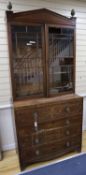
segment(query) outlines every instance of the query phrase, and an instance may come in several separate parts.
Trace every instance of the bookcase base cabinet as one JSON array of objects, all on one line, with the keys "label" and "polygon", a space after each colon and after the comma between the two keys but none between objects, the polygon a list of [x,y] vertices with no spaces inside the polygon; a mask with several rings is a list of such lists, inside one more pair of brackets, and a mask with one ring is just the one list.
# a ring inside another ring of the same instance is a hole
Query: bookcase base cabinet
[{"label": "bookcase base cabinet", "polygon": [[20,165],[21,169],[23,169],[27,166],[33,163],[44,161],[56,158],[65,154],[72,151],[80,151],[81,149],[82,126],[82,111],[83,99],[80,97],[73,94],[69,95],[64,95],[59,97],[49,98],[38,99],[23,101],[19,102],[19,101],[14,103],[15,115],[16,128],[17,132],[18,144],[19,155]]}]

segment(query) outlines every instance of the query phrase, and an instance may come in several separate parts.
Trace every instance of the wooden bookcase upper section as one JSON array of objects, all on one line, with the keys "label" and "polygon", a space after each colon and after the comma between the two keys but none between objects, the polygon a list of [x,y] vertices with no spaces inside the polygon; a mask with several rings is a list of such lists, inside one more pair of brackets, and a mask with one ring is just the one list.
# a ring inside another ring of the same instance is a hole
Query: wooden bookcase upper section
[{"label": "wooden bookcase upper section", "polygon": [[69,18],[65,17],[47,9],[39,9],[30,11],[13,13],[13,11],[6,11],[7,16],[8,32],[9,51],[10,59],[10,63],[12,83],[13,97],[14,101],[19,100],[30,98],[34,98],[54,96],[62,94],[74,93],[75,89],[75,34],[76,18],[74,17]]}]

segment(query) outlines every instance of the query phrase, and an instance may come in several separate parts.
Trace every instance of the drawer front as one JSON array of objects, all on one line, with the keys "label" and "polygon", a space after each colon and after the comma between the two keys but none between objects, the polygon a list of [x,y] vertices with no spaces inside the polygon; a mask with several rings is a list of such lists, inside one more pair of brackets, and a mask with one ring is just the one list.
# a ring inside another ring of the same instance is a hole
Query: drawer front
[{"label": "drawer front", "polygon": [[52,129],[57,128],[57,129],[65,127],[69,127],[75,125],[80,124],[81,127],[82,123],[82,117],[77,115],[69,117],[67,117],[59,119],[55,121],[50,122],[46,123],[48,122],[42,123],[38,123],[38,121],[33,121],[32,126],[30,125],[28,125],[28,121],[27,119],[27,124],[25,123],[24,125],[22,122],[22,125],[20,120],[20,122],[18,121],[17,120],[18,118],[16,117],[16,127],[18,131],[18,132],[22,130],[23,130],[23,133],[22,135],[26,134],[24,132],[24,131],[28,130],[28,132],[29,134],[35,132],[37,133],[38,131],[40,132],[42,130]]},{"label": "drawer front", "polygon": [[21,153],[22,151],[21,157],[22,161],[25,160],[29,162],[29,163],[32,162],[40,161],[49,160],[51,158],[57,157],[60,155],[58,154],[63,154],[63,152],[67,152],[72,150],[76,148],[80,145],[80,137],[73,137],[75,138],[66,139],[60,142],[56,142],[52,144],[45,144],[41,146],[31,147],[33,148],[28,148],[28,145],[24,150],[24,146],[23,149],[21,146]]},{"label": "drawer front", "polygon": [[18,135],[19,142],[21,143],[24,148],[27,144],[28,146],[29,147],[33,147],[37,145],[41,145],[45,143],[52,143],[56,141],[56,140],[59,141],[64,139],[69,138],[72,136],[80,135],[81,133],[81,124],[76,124],[78,125],[64,127],[46,129],[40,130],[36,132],[30,132],[30,128],[27,128],[19,130]]},{"label": "drawer front", "polygon": [[39,108],[36,110],[36,114],[38,115],[38,122],[41,123],[52,121],[60,119],[64,117],[64,116],[67,117],[67,116],[70,117],[76,114],[77,115],[83,114],[82,113],[82,102],[80,99],[79,101],[75,102],[77,101],[71,102],[69,100],[69,102],[65,104],[65,103],[60,104],[56,105],[58,104],[53,105],[53,103],[51,106],[47,107],[43,107]]},{"label": "drawer front", "polygon": [[25,125],[31,126],[35,125],[35,126],[40,123],[47,123],[56,121],[65,117],[67,117],[72,118],[70,117],[76,115],[78,116],[82,115],[82,101],[80,100],[74,103],[73,101],[72,103],[70,102],[66,104],[55,105],[51,105],[48,107],[44,107],[38,108],[40,107],[34,108],[25,109],[17,110],[15,112],[15,116],[16,122],[18,126]]},{"label": "drawer front", "polygon": [[74,125],[75,124],[79,123],[80,125],[82,122],[82,117],[80,116],[71,116],[70,118],[68,117],[63,118],[58,120],[47,123],[46,122],[44,123],[38,124],[38,130],[45,129],[58,128],[59,129],[61,127],[68,127],[69,125],[69,127]]},{"label": "drawer front", "polygon": [[69,138],[72,136],[80,135],[81,133],[81,124],[76,124],[78,125],[74,125],[73,127],[71,126],[72,127],[67,126],[69,127],[59,128],[53,128],[42,130],[40,131],[42,132],[38,131],[37,133],[33,133],[32,136],[32,145],[38,145],[46,143],[51,143],[55,142],[55,140],[59,141],[64,139]]}]

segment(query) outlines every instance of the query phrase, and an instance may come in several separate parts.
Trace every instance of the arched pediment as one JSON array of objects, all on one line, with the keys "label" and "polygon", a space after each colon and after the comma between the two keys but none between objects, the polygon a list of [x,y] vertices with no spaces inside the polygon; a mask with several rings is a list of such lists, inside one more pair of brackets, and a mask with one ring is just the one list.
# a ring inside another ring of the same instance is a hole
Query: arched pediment
[{"label": "arched pediment", "polygon": [[13,11],[7,11],[7,17],[8,21],[13,22],[11,21],[18,22],[22,22],[27,23],[29,22],[34,23],[32,22],[43,24],[49,24],[53,23],[51,24],[66,25],[75,25],[75,20],[74,16],[73,18],[68,18],[53,11],[49,10],[45,8],[40,9],[28,11],[14,13]]}]

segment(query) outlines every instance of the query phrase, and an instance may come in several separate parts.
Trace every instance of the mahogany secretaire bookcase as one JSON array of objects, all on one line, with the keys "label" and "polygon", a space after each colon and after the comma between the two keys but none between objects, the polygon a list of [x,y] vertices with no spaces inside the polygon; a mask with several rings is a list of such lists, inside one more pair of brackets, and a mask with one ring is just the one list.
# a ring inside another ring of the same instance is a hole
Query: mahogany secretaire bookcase
[{"label": "mahogany secretaire bookcase", "polygon": [[82,103],[83,101],[81,97],[75,95],[75,54],[75,32],[76,20],[74,17],[68,18],[53,12],[47,9],[40,9],[36,10],[28,11],[25,12],[13,13],[13,11],[7,11],[8,40],[9,44],[10,65],[12,85],[14,110],[18,144],[18,148],[20,165],[21,169],[25,168],[26,166],[36,162],[48,160],[56,158],[62,155],[75,150],[80,151],[81,149],[82,122]]}]

